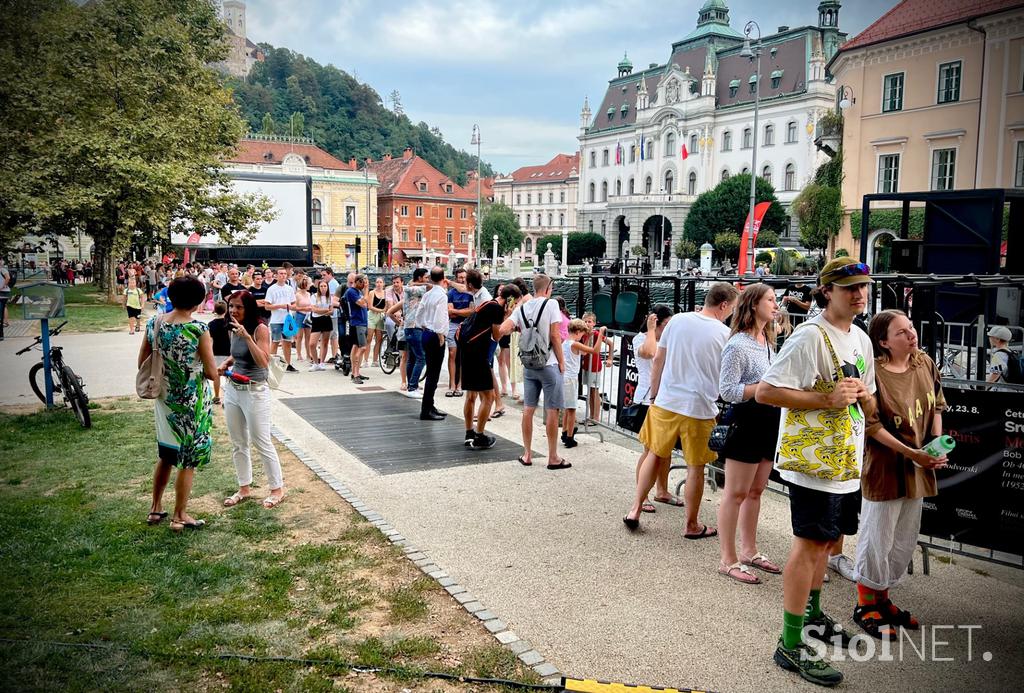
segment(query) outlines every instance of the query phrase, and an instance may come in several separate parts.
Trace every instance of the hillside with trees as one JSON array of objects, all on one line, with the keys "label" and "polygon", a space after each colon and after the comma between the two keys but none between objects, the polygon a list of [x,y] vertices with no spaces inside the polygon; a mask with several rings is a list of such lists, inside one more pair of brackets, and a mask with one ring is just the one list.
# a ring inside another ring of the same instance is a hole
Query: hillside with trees
[{"label": "hillside with trees", "polygon": [[[351,156],[361,161],[367,157],[379,159],[387,152],[397,157],[407,147],[460,184],[465,184],[467,171],[476,169],[476,157],[445,142],[440,131],[424,122],[415,124],[403,113],[399,102],[389,111],[375,90],[332,65],[325,66],[290,49],[261,44],[266,54],[266,60],[256,64],[246,79],[228,78],[227,83],[244,119],[253,132],[311,137],[317,145],[346,162]],[[481,163],[481,176],[494,175],[489,164]],[[466,131],[465,139],[468,144],[470,133]]]}]

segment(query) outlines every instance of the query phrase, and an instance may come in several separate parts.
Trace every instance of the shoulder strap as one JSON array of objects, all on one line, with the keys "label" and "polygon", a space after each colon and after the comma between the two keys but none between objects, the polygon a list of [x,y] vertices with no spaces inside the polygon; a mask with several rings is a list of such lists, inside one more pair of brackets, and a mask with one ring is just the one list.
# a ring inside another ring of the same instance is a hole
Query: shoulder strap
[{"label": "shoulder strap", "polygon": [[815,325],[820,332],[823,338],[832,360],[834,366],[837,379],[841,376],[842,370],[837,356],[825,329],[820,325]]},{"label": "shoulder strap", "polygon": [[519,307],[524,324],[524,327],[529,330],[532,326],[525,313],[525,303]]}]

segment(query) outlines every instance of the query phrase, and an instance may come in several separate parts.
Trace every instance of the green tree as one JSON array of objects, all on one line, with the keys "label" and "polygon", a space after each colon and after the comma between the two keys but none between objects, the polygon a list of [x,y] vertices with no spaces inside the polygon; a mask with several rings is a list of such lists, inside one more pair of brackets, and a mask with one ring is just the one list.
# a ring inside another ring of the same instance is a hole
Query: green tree
[{"label": "green tree", "polygon": [[768,251],[762,251],[757,253],[755,257],[755,263],[770,263],[775,259],[772,253]]},{"label": "green tree", "polygon": [[275,124],[272,115],[268,112],[263,115],[260,132],[265,135],[274,135],[276,131]]},{"label": "green tree", "polygon": [[773,274],[781,276],[787,276],[793,274],[795,263],[795,258],[790,251],[784,251],[781,247],[776,250],[773,261],[771,263],[770,268]]},{"label": "green tree", "polygon": [[[567,237],[568,261],[570,265],[580,265],[586,260],[595,260],[601,258],[606,253],[606,241],[600,234],[587,232],[570,232]],[[552,251],[557,260],[561,261],[561,250],[562,238],[560,234],[550,234],[539,239],[536,246],[538,254],[542,261],[547,248],[547,244],[551,243]]]},{"label": "green tree", "polygon": [[740,234],[736,232],[728,231],[717,233],[714,237],[712,244],[719,255],[735,263],[737,260],[741,242]]},{"label": "green tree", "polygon": [[296,137],[301,137],[304,135],[305,125],[305,120],[302,112],[294,112],[289,119],[289,127],[291,136]]},{"label": "green tree", "polygon": [[809,249],[824,249],[831,239],[836,236],[841,228],[843,213],[839,188],[809,182],[794,200],[792,207],[799,222],[801,243]]},{"label": "green tree", "polygon": [[[684,225],[684,235],[699,246],[706,242],[713,242],[715,235],[725,230],[733,231],[739,234],[742,230],[749,210],[750,174],[739,174],[721,182],[713,189],[698,196],[691,208]],[[759,234],[767,230],[779,233],[785,228],[786,215],[776,198],[774,187],[758,176],[755,185],[755,198],[757,202],[772,202],[762,221]]]},{"label": "green tree", "polygon": [[774,248],[779,246],[779,235],[774,231],[766,229],[760,229],[757,235],[755,246],[758,248]]},{"label": "green tree", "polygon": [[246,129],[218,76],[209,66],[225,57],[224,27],[207,0],[108,0],[80,5],[56,0],[15,0],[7,5],[0,52],[0,100],[7,105],[0,149],[0,205],[4,219],[21,218],[25,228],[73,230],[81,228],[94,239],[99,282],[113,298],[113,261],[133,243],[146,244],[167,241],[172,226],[189,225],[200,233],[219,232],[223,241],[245,241],[271,213],[266,200],[231,195],[228,180],[221,170],[221,158],[231,152]]},{"label": "green tree", "polygon": [[[500,254],[505,254],[520,248],[524,238],[524,234],[520,229],[518,221],[513,211],[504,203],[498,202],[486,206],[481,224],[482,240],[492,239],[494,234],[498,234],[498,249]],[[489,246],[485,241],[484,246]]]},{"label": "green tree", "polygon": [[676,241],[674,249],[676,257],[680,259],[693,259],[698,254],[698,248],[696,243],[682,236],[680,236]]}]

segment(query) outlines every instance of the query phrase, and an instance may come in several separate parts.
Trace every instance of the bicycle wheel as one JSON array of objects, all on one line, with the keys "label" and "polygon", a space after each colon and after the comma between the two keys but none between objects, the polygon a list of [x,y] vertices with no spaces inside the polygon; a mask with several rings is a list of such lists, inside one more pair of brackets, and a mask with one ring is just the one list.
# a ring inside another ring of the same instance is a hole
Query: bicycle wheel
[{"label": "bicycle wheel", "polygon": [[45,403],[45,384],[43,380],[42,370],[45,365],[41,362],[33,365],[29,372],[30,385],[33,391],[40,401]]},{"label": "bicycle wheel", "polygon": [[88,399],[85,393],[81,380],[67,364],[62,367],[61,376],[65,399],[74,412],[82,428],[91,428],[91,418],[88,406]]},{"label": "bicycle wheel", "polygon": [[394,343],[391,339],[385,346],[386,348],[381,351],[379,359],[380,367],[383,373],[388,374],[393,373],[399,362],[400,356],[398,351],[393,349]]}]

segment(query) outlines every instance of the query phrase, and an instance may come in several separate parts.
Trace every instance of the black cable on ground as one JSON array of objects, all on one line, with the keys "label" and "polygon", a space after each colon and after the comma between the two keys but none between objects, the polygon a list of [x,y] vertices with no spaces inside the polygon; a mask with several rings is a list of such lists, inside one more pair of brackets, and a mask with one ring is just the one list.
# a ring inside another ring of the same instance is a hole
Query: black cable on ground
[{"label": "black cable on ground", "polygon": [[435,672],[403,667],[369,667],[341,660],[278,656],[259,656],[236,653],[188,654],[165,652],[152,652],[114,643],[87,643],[23,639],[0,637],[0,643],[22,645],[43,645],[47,646],[97,650],[116,650],[152,659],[244,661],[256,663],[288,663],[306,666],[328,666],[360,673],[374,673],[407,677],[432,678],[472,684],[500,685],[521,690],[542,691],[562,691],[561,686],[528,683],[504,679],[467,676],[443,672]]}]

